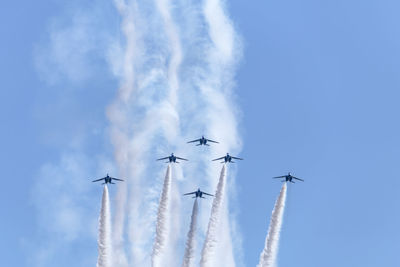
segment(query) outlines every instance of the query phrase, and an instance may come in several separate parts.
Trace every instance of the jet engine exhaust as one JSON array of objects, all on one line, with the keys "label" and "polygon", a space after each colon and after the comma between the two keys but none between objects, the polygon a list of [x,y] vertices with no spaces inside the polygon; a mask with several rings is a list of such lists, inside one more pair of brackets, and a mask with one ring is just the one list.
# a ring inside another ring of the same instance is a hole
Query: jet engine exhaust
[{"label": "jet engine exhaust", "polygon": [[167,169],[162,191],[159,205],[158,210],[157,217],[156,234],[154,243],[153,247],[152,258],[152,266],[155,267],[163,266],[162,256],[165,251],[166,243],[168,238],[169,228],[169,217],[168,217],[171,188],[171,168],[170,163]]},{"label": "jet engine exhaust", "polygon": [[217,241],[217,230],[220,220],[222,203],[224,198],[225,189],[226,181],[226,164],[223,164],[221,171],[219,180],[214,200],[213,201],[211,213],[209,221],[208,228],[203,248],[202,253],[200,264],[200,267],[213,266],[212,261],[212,257],[215,252],[215,248]]},{"label": "jet engine exhaust", "polygon": [[195,247],[196,243],[195,236],[197,224],[198,208],[198,202],[197,197],[194,202],[192,214],[191,219],[190,227],[189,231],[187,235],[187,240],[186,245],[183,262],[182,267],[188,267],[193,266],[193,263],[195,255]]},{"label": "jet engine exhaust", "polygon": [[287,186],[285,182],[281,189],[280,194],[275,204],[272,214],[269,228],[265,243],[265,246],[260,256],[260,261],[258,267],[276,267],[276,261],[279,245],[279,240],[281,228],[283,221],[283,217],[286,199]]},{"label": "jet engine exhaust", "polygon": [[102,204],[99,219],[98,247],[98,254],[97,267],[111,267],[111,250],[112,252],[111,243],[111,224],[110,207],[110,203],[109,199],[108,188],[105,184],[102,197]]}]

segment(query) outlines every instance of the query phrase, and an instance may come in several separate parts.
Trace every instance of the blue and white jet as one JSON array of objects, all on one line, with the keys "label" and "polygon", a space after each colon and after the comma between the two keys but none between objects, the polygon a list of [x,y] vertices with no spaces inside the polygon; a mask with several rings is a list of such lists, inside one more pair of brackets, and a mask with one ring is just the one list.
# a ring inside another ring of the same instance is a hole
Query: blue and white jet
[{"label": "blue and white jet", "polygon": [[202,145],[209,146],[208,142],[215,143],[219,143],[219,142],[209,139],[208,139],[203,136],[199,139],[193,140],[186,143],[193,143],[198,142],[200,143],[196,144],[196,146],[200,146]]},{"label": "blue and white jet", "polygon": [[182,160],[188,161],[188,159],[183,158],[175,156],[174,153],[171,153],[171,155],[166,157],[157,159],[157,161],[162,160],[168,159],[169,160],[164,163],[180,163],[177,160],[177,159]]},{"label": "blue and white jet", "polygon": [[294,179],[299,180],[304,182],[304,180],[294,176],[292,176],[290,172],[286,175],[274,177],[272,178],[275,179],[285,178],[286,179],[281,182],[289,182],[294,183],[296,182],[292,181]]},{"label": "blue and white jet", "polygon": [[192,197],[195,198],[206,198],[202,196],[204,195],[202,194],[206,195],[211,196],[213,196],[213,195],[206,193],[200,190],[200,189],[199,187],[197,191],[196,191],[184,194],[185,195],[194,195],[192,194],[196,195]]},{"label": "blue and white jet", "polygon": [[220,163],[234,163],[236,162],[232,161],[232,159],[241,160],[243,160],[243,158],[236,157],[228,155],[230,154],[228,152],[226,156],[214,159],[211,161],[223,160],[221,159],[225,160]]},{"label": "blue and white jet", "polygon": [[103,180],[104,180],[104,183],[101,184],[108,184],[106,183],[112,184],[116,184],[112,182],[113,180],[120,181],[124,181],[124,180],[113,177],[110,177],[107,173],[107,176],[96,180],[91,181],[93,182],[97,182]]}]

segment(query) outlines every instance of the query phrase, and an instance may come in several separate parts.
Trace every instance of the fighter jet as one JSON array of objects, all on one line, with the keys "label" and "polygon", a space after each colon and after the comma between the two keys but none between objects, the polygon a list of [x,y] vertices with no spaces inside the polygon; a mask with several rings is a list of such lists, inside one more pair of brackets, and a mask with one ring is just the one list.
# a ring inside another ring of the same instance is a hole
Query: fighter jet
[{"label": "fighter jet", "polygon": [[107,176],[96,180],[91,181],[93,182],[97,182],[103,180],[104,180],[104,183],[101,184],[108,184],[106,183],[114,184],[116,184],[111,181],[115,180],[120,181],[124,181],[124,180],[112,177],[110,177],[107,173]]},{"label": "fighter jet", "polygon": [[290,171],[288,174],[283,176],[273,177],[273,179],[285,178],[285,180],[281,182],[288,182],[295,183],[295,182],[291,180],[294,179],[299,180],[304,182],[304,180],[291,175]]},{"label": "fighter jet", "polygon": [[210,145],[206,143],[209,142],[216,143],[220,143],[219,142],[205,138],[203,135],[200,139],[193,140],[186,143],[191,143],[198,142],[200,143],[196,144],[196,146],[205,145],[205,146],[209,146]]},{"label": "fighter jet", "polygon": [[184,194],[185,195],[190,195],[194,194],[196,195],[192,197],[194,198],[198,198],[196,197],[204,198],[206,197],[203,197],[203,195],[204,193],[204,195],[213,196],[213,195],[206,193],[200,190],[200,188],[198,188],[198,190],[193,192]]},{"label": "fighter jet", "polygon": [[169,163],[173,162],[174,163],[180,163],[176,160],[178,159],[188,161],[187,159],[175,156],[174,153],[173,154],[172,152],[170,156],[158,159],[157,160],[157,161],[162,160],[168,159],[169,160],[164,163]]},{"label": "fighter jet", "polygon": [[223,159],[224,159],[224,161],[220,163],[234,163],[236,162],[232,161],[232,159],[243,160],[242,158],[234,157],[235,156],[230,156],[228,152],[226,156],[214,159],[211,161],[215,161]]}]

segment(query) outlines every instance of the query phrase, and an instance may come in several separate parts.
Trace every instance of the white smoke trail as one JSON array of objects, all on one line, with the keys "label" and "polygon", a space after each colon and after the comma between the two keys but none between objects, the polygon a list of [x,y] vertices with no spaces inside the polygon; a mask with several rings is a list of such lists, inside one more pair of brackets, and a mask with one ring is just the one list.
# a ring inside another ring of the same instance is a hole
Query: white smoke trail
[{"label": "white smoke trail", "polygon": [[[131,182],[130,163],[133,160],[129,158],[130,151],[129,147],[130,139],[129,128],[130,122],[128,118],[129,114],[124,107],[129,104],[129,100],[134,92],[136,73],[134,67],[134,63],[140,50],[140,46],[137,41],[139,38],[139,33],[136,28],[134,13],[134,7],[130,8],[123,0],[114,0],[116,7],[122,18],[121,30],[125,39],[125,45],[122,49],[121,40],[116,40],[110,53],[109,58],[110,64],[115,76],[119,77],[121,81],[118,95],[112,104],[108,107],[107,114],[110,124],[110,131],[111,141],[114,146],[114,156],[119,168],[120,175],[126,179],[126,183],[122,183],[118,186],[118,190],[115,201],[116,203],[113,233],[114,255],[113,266],[128,267],[128,260],[125,253],[124,238],[125,231],[124,228],[125,225],[128,194],[128,186]],[[132,188],[136,188],[138,184],[134,179]],[[132,205],[139,205],[136,201]]]},{"label": "white smoke trail", "polygon": [[165,251],[166,244],[169,236],[169,220],[170,202],[171,180],[171,167],[169,163],[167,170],[161,195],[158,209],[156,231],[156,235],[153,248],[152,259],[152,267],[160,267],[164,266],[165,262],[163,260],[163,254]]},{"label": "white smoke trail", "polygon": [[276,267],[276,260],[278,252],[279,244],[279,240],[281,228],[283,220],[284,209],[285,207],[287,187],[286,183],[284,183],[281,189],[280,194],[275,204],[272,214],[269,228],[265,243],[265,247],[260,256],[260,261],[258,267]]},{"label": "white smoke trail", "polygon": [[223,206],[224,197],[225,193],[226,177],[226,164],[224,164],[221,170],[220,176],[212,206],[212,208],[208,226],[208,228],[203,248],[202,253],[200,265],[203,267],[210,266],[215,266],[213,261],[213,257],[215,253],[215,248],[217,241],[218,243],[217,237],[218,229],[221,218],[220,219],[221,214],[221,210]]},{"label": "white smoke trail", "polygon": [[165,29],[167,35],[171,53],[171,60],[170,60],[167,73],[170,90],[168,98],[172,106],[175,107],[177,104],[177,91],[179,88],[178,72],[182,59],[182,53],[179,33],[171,15],[171,5],[170,0],[156,0],[156,3],[164,21]]},{"label": "white smoke trail", "polygon": [[[210,42],[205,52],[206,53],[205,62],[207,66],[205,75],[208,78],[202,79],[197,83],[200,89],[200,93],[206,102],[205,116],[207,117],[206,128],[212,136],[216,136],[224,142],[219,145],[213,147],[214,153],[220,155],[230,152],[235,154],[239,152],[241,148],[241,139],[238,132],[238,117],[240,117],[240,110],[235,104],[233,100],[233,93],[232,89],[235,85],[235,81],[234,77],[237,64],[240,61],[242,54],[241,40],[235,30],[232,22],[228,15],[226,8],[227,1],[223,0],[204,0],[202,7],[204,17],[207,28],[207,36]],[[236,262],[240,261],[241,242],[240,234],[232,229],[231,225],[235,219],[229,211],[229,197],[234,195],[235,191],[235,178],[232,174],[226,186],[230,193],[224,201],[224,207],[221,211],[220,218],[222,227],[218,230],[218,245],[213,249],[215,253],[212,266],[228,266],[232,267],[236,266]],[[208,177],[209,186],[215,188],[217,183],[215,174],[217,171],[217,167],[209,168]]]},{"label": "white smoke trail", "polygon": [[195,247],[196,243],[195,236],[197,224],[198,208],[198,201],[196,197],[193,207],[193,209],[191,219],[190,227],[189,231],[187,235],[187,240],[186,245],[183,262],[182,267],[192,267],[195,256]]},{"label": "white smoke trail", "polygon": [[[166,99],[171,111],[172,109],[176,115],[175,125],[166,124],[164,127],[164,131],[168,139],[175,144],[177,143],[175,138],[182,139],[180,135],[180,114],[178,111],[180,87],[179,78],[179,72],[183,57],[179,30],[172,13],[175,1],[167,0],[156,0],[155,3],[161,16],[165,30],[166,42],[169,52],[169,59],[165,72],[168,91]],[[169,255],[165,259],[164,265],[176,266],[179,263],[175,260],[179,259],[176,254],[178,241],[181,235],[177,233],[181,233],[180,224],[180,203],[179,190],[177,184],[175,183],[171,185],[171,191],[174,195],[172,196],[170,201],[173,206],[169,211],[174,221],[171,227],[169,236],[168,241],[168,249],[165,254]],[[170,126],[174,127],[171,132]],[[168,134],[169,132],[173,134]]]},{"label": "white smoke trail", "polygon": [[[233,101],[234,71],[241,53],[240,42],[224,6],[226,0],[153,0],[113,0],[122,20],[120,38],[113,38],[112,34],[106,37],[92,38],[103,32],[103,28],[95,27],[87,34],[80,36],[83,40],[87,39],[100,40],[109,47],[108,53],[101,53],[102,57],[106,54],[109,65],[119,84],[119,89],[114,100],[108,107],[109,133],[114,150],[115,161],[118,167],[118,176],[126,179],[125,183],[119,184],[116,199],[112,234],[113,240],[113,265],[118,267],[137,266],[147,267],[151,265],[151,255],[159,194],[158,189],[162,183],[148,177],[155,177],[160,167],[155,167],[152,162],[155,155],[174,152],[188,158],[204,159],[203,163],[183,166],[185,177],[202,177],[198,180],[188,179],[181,183],[172,186],[191,188],[199,182],[211,188],[215,188],[217,184],[219,167],[205,164],[212,156],[238,152],[241,146],[237,128],[237,119],[238,109]],[[231,218],[228,209],[228,199],[225,199],[220,218],[225,225],[218,235],[218,249],[223,248],[224,254],[218,252],[220,261],[231,267],[235,265],[232,250],[230,222]],[[196,147],[189,150],[184,141],[202,135],[222,141],[219,145],[206,148],[200,156]],[[171,213],[177,221],[172,227],[178,228],[183,221],[178,206],[174,204]],[[199,213],[199,226],[204,233],[209,218]],[[180,231],[175,231],[168,244],[180,244],[176,241],[184,238]],[[174,257],[179,249],[171,245],[171,250],[175,249],[174,253],[166,252]],[[234,179],[230,179],[227,188],[234,185]],[[82,52],[83,56],[93,57],[91,53]],[[166,262],[170,267],[179,265]],[[81,68],[72,65],[73,70]],[[100,58],[99,62],[103,62],[104,58]],[[105,25],[111,25],[106,20]]]},{"label": "white smoke trail", "polygon": [[104,185],[101,210],[99,218],[99,224],[98,247],[98,256],[97,267],[111,267],[112,260],[111,255],[112,250],[111,243],[111,226],[110,205],[109,198],[108,189],[107,185]]},{"label": "white smoke trail", "polygon": [[[237,109],[233,103],[231,89],[233,85],[234,70],[240,54],[240,47],[237,36],[220,0],[208,0],[201,2],[193,0],[185,1],[157,0],[153,1],[141,0],[132,1],[114,0],[123,20],[122,25],[124,41],[116,44],[110,58],[113,69],[121,84],[118,96],[108,110],[111,134],[120,175],[126,177],[127,182],[120,186],[116,200],[115,230],[114,239],[116,250],[115,265],[125,267],[129,264],[136,266],[149,266],[152,258],[151,249],[158,192],[153,189],[158,187],[148,177],[155,175],[155,169],[151,168],[149,162],[156,153],[175,150],[179,156],[179,151],[185,151],[190,159],[190,153],[180,145],[181,141],[204,133],[224,141],[217,147],[212,147],[200,157],[208,158],[212,155],[238,151],[240,147],[236,121]],[[219,259],[230,266],[234,266],[234,259],[232,251],[230,221],[228,210],[228,199],[220,216],[225,226],[218,235],[219,244],[226,254]],[[215,174],[216,167],[201,170],[209,187],[215,188],[217,181]],[[179,238],[183,238],[179,232],[168,240],[170,247],[165,253],[168,259],[178,258],[173,250]],[[173,227],[178,226],[182,220],[178,209],[173,209],[173,215],[176,220]],[[189,177],[200,174],[192,166],[183,170]],[[123,242],[127,231],[130,243]],[[195,186],[192,181],[187,181],[186,186],[190,187]],[[127,247],[131,253],[126,257],[125,253]],[[167,260],[165,264],[176,265]],[[193,157],[199,154],[192,152]]]},{"label": "white smoke trail", "polygon": [[[179,114],[176,109],[178,84],[177,72],[180,62],[181,55],[179,47],[179,41],[170,16],[168,2],[160,0],[157,4],[159,8],[154,8],[152,1],[133,1],[115,0],[116,6],[122,17],[122,29],[124,40],[116,43],[110,57],[110,61],[117,77],[120,78],[121,83],[118,96],[108,110],[112,140],[115,148],[116,160],[119,166],[121,176],[125,176],[127,180],[126,184],[120,186],[116,202],[115,229],[114,239],[117,244],[115,265],[126,267],[128,263],[128,258],[125,254],[125,248],[130,247],[131,256],[130,264],[137,266],[150,266],[151,237],[155,234],[153,229],[158,193],[153,189],[157,187],[148,177],[156,174],[155,168],[149,168],[149,158],[155,154],[155,145],[159,143],[174,143],[179,134]],[[129,233],[129,244],[124,244],[124,234]],[[163,33],[166,28],[170,29],[167,36]],[[165,49],[165,45],[170,43],[171,49]],[[153,43],[164,44],[155,48]],[[127,230],[123,230],[127,219]],[[164,64],[171,58],[169,65]]]}]

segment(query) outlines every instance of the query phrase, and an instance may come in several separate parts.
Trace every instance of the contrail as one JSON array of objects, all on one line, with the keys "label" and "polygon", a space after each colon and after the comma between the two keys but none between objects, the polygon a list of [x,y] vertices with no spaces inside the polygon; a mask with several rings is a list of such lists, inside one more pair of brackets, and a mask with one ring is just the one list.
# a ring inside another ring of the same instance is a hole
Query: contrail
[{"label": "contrail", "polygon": [[[127,5],[124,0],[114,0],[115,5],[122,18],[121,28],[124,38],[125,44],[123,47],[120,40],[115,40],[112,46],[109,57],[109,64],[115,75],[120,81],[120,87],[117,95],[113,102],[107,109],[107,116],[110,122],[110,132],[111,142],[114,147],[114,156],[119,169],[120,174],[127,179],[126,183],[119,184],[116,196],[115,212],[113,228],[114,259],[113,266],[128,267],[128,261],[125,249],[125,224],[129,194],[128,185],[135,190],[140,187],[139,179],[132,179],[132,171],[131,162],[134,162],[130,154],[138,154],[142,151],[133,151],[130,145],[131,137],[129,125],[132,123],[129,112],[125,107],[130,104],[133,93],[137,90],[136,81],[136,72],[134,67],[134,63],[137,59],[141,48],[137,41],[140,35],[136,25],[135,8]],[[133,210],[138,210],[141,198],[139,194],[135,194],[139,198],[130,202]],[[140,147],[146,146],[143,143]]]},{"label": "contrail", "polygon": [[98,247],[98,256],[97,267],[111,267],[112,262],[111,255],[112,248],[111,247],[111,225],[110,206],[108,189],[106,184],[103,191],[102,202],[101,210],[99,218],[99,224]]},{"label": "contrail", "polygon": [[[225,141],[218,146],[210,148],[209,154],[220,154],[228,151],[237,152],[241,146],[238,134],[236,117],[238,110],[233,100],[234,73],[241,51],[239,39],[225,10],[225,0],[186,1],[158,0],[153,1],[137,0],[113,0],[122,18],[121,28],[123,40],[113,42],[109,56],[109,64],[120,84],[119,91],[115,100],[109,107],[107,113],[110,123],[110,132],[120,175],[126,177],[127,182],[119,186],[116,201],[113,240],[116,247],[114,265],[121,267],[134,266],[149,266],[151,261],[155,265],[160,257],[157,255],[158,243],[153,243],[154,229],[158,194],[155,190],[154,180],[147,179],[158,171],[149,162],[154,153],[167,148],[179,153],[188,150],[176,141],[204,133]],[[221,262],[225,263],[231,267],[235,265],[231,240],[230,216],[228,210],[228,200],[226,200],[219,218],[225,225],[218,234],[219,247],[224,248],[225,256],[219,256],[219,250],[214,252]],[[179,230],[175,232],[167,240],[172,246],[163,251],[164,264],[175,265],[171,263],[177,258],[176,245],[183,237]],[[212,187],[216,187],[215,167],[201,169],[204,176],[204,182]],[[169,212],[177,222],[170,226],[172,231],[182,223],[182,217],[175,203]],[[186,177],[199,173],[196,169],[183,166]],[[193,181],[187,181],[188,187],[194,186]],[[206,225],[207,218],[198,218]],[[200,156],[206,158],[207,154]]]},{"label": "contrail", "polygon": [[167,35],[170,48],[171,58],[169,63],[167,72],[168,78],[169,91],[168,100],[174,108],[177,104],[177,95],[179,87],[179,80],[178,73],[179,69],[182,59],[182,52],[179,33],[177,28],[172,17],[171,12],[172,5],[170,0],[156,0],[156,4],[164,22],[165,27],[165,31]]},{"label": "contrail", "polygon": [[166,243],[168,238],[169,232],[169,218],[168,214],[170,207],[169,208],[171,185],[171,167],[172,166],[168,165],[160,200],[157,217],[156,235],[153,248],[152,257],[152,267],[164,266],[163,263],[162,257],[166,247]]},{"label": "contrail", "polygon": [[193,262],[195,257],[195,247],[196,243],[195,236],[197,224],[198,208],[198,202],[196,197],[193,207],[193,209],[191,219],[190,227],[189,231],[187,235],[187,240],[186,245],[183,262],[182,267],[188,267],[193,266]]},{"label": "contrail", "polygon": [[[198,182],[214,188],[217,184],[219,167],[205,164],[210,155],[219,155],[227,152],[238,153],[242,147],[237,125],[237,117],[241,113],[234,100],[235,72],[237,64],[241,57],[241,43],[226,9],[226,0],[179,1],[167,0],[113,0],[121,19],[119,32],[104,35],[97,26],[92,29],[92,23],[86,23],[91,30],[89,34],[82,36],[82,41],[101,40],[108,46],[107,51],[99,50],[101,55],[97,62],[107,62],[113,75],[118,82],[119,89],[114,99],[107,109],[108,127],[104,133],[110,136],[119,176],[125,178],[125,183],[118,184],[113,211],[112,243],[113,247],[113,266],[123,267],[134,266],[151,266],[151,260],[156,217],[159,193],[154,189],[160,187],[153,178],[160,169],[151,163],[155,155],[166,151],[179,153],[184,151],[183,156],[190,158],[203,158],[205,163],[182,166],[185,177],[180,179],[185,183],[172,184],[172,189],[183,187],[190,188]],[[236,238],[235,230],[231,228],[232,217],[229,213],[229,200],[225,199],[221,211],[220,219],[223,225],[218,234],[218,250],[214,250],[215,258],[226,266],[233,267],[238,254],[233,252],[233,246],[241,242],[231,242],[231,234]],[[222,141],[218,146],[211,147],[201,155],[181,141],[203,134]],[[176,204],[180,201],[177,197],[170,212],[176,221],[170,228],[174,235],[168,240],[168,244],[178,244],[184,237],[180,231],[174,231],[184,221]],[[78,55],[84,62],[90,58],[90,63],[98,50],[95,44],[95,52],[91,49]],[[199,226],[202,232],[206,232],[208,217],[199,214]],[[179,261],[177,246],[172,245],[165,254]],[[100,2],[92,5],[98,9],[110,8]],[[107,16],[100,19],[106,25],[113,25],[114,21],[107,21]],[[90,9],[88,16],[97,18],[97,11]],[[234,187],[234,179],[230,179],[227,188]],[[199,177],[200,181],[185,178],[193,176]],[[80,23],[74,27],[81,32]],[[171,266],[179,265],[166,262]]]},{"label": "contrail", "polygon": [[[116,206],[114,239],[117,246],[114,266],[125,267],[129,265],[140,266],[149,266],[151,261],[151,249],[158,247],[153,245],[154,228],[152,227],[156,213],[157,200],[159,192],[155,191],[154,180],[146,178],[157,174],[157,168],[151,167],[148,162],[150,157],[154,156],[155,145],[161,141],[167,144],[175,144],[179,134],[179,114],[177,110],[178,92],[179,84],[177,75],[181,59],[178,36],[171,16],[169,12],[170,6],[169,1],[164,0],[152,1],[136,1],[114,0],[116,6],[122,18],[121,28],[124,39],[115,42],[109,59],[111,66],[120,82],[119,92],[113,103],[109,106],[107,114],[110,122],[110,132],[115,151],[115,156],[121,176],[125,176],[127,180],[125,184],[120,185],[116,201]],[[125,243],[124,238],[127,234],[129,243]],[[168,43],[171,49],[165,48]],[[158,123],[153,123],[156,117]],[[128,249],[128,256],[124,253]],[[155,47],[154,43],[161,44]],[[154,3],[159,8],[154,8]]]},{"label": "contrail", "polygon": [[260,261],[258,267],[274,267],[277,265],[276,261],[279,245],[279,240],[281,228],[283,220],[284,209],[285,207],[287,186],[285,182],[281,189],[280,194],[275,204],[272,214],[269,228],[265,243],[265,247],[260,256]]},{"label": "contrail", "polygon": [[[214,150],[212,154],[223,154],[229,151],[233,153],[238,153],[241,148],[241,139],[238,130],[238,117],[240,117],[240,110],[233,99],[232,89],[235,85],[235,71],[242,54],[241,39],[235,30],[234,24],[230,17],[226,6],[228,1],[224,0],[204,0],[201,5],[204,21],[207,26],[206,38],[209,42],[204,48],[205,55],[204,59],[204,63],[201,67],[204,76],[199,79],[193,79],[193,83],[200,88],[200,94],[206,103],[202,116],[207,118],[205,127],[212,136],[218,136],[219,139],[223,140],[223,144],[211,147]],[[240,235],[232,225],[235,225],[235,220],[229,210],[229,198],[225,198],[219,215],[220,223],[223,227],[218,228],[218,245],[213,248],[203,249],[205,253],[212,252],[214,255],[210,264],[205,262],[212,259],[202,258],[202,264],[209,266],[228,266],[233,267],[241,261]],[[209,168],[208,177],[209,186],[215,188],[216,184],[215,177],[216,168]],[[235,187],[235,180],[232,176],[227,185],[228,190]]]},{"label": "contrail", "polygon": [[217,187],[216,193],[213,201],[211,213],[206,236],[204,244],[202,251],[201,261],[200,263],[201,267],[214,266],[212,257],[215,251],[215,247],[217,242],[217,237],[218,227],[220,222],[221,210],[223,206],[224,195],[225,191],[226,179],[226,164],[224,164],[221,170],[219,181]]}]

